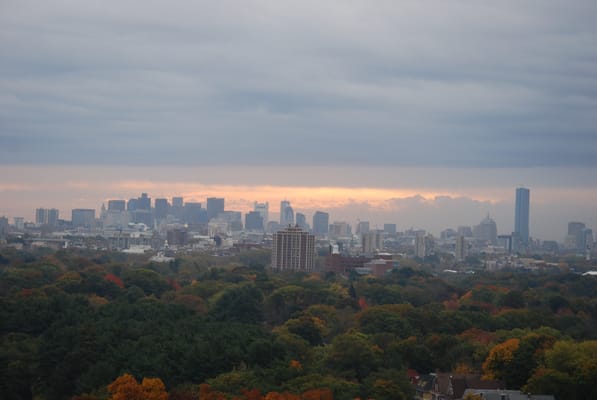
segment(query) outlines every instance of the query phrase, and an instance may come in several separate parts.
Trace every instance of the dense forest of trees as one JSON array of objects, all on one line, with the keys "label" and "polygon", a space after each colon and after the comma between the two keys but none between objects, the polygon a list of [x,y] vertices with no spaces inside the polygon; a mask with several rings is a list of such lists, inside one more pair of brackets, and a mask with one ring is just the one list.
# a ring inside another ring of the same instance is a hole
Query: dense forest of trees
[{"label": "dense forest of trees", "polygon": [[597,398],[597,277],[578,275],[565,270],[539,273],[496,272],[438,277],[417,268],[401,268],[383,280],[369,276],[345,278],[334,274],[274,274],[267,271],[269,251],[255,250],[234,257],[184,256],[171,263],[151,263],[137,257],[114,253],[39,249],[26,252],[4,248],[0,253],[0,399],[44,399],[263,399],[411,399],[415,390],[407,379],[406,368],[426,373],[436,370],[483,374],[486,378],[503,380],[509,388],[556,395],[558,400]]}]

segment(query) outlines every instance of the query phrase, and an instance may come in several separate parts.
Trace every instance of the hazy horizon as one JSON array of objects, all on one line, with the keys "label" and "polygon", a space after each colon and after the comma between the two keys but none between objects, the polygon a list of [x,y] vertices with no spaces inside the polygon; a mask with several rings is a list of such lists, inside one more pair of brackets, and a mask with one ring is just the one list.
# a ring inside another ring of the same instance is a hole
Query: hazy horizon
[{"label": "hazy horizon", "polygon": [[226,197],[228,208],[245,212],[253,201],[269,201],[274,211],[281,196],[289,199],[297,211],[327,210],[336,219],[397,223],[400,229],[418,227],[436,233],[455,224],[475,225],[490,212],[502,234],[513,231],[515,187],[531,188],[531,236],[562,241],[568,221],[579,220],[597,229],[597,4],[594,0],[504,1],[493,3],[465,1],[313,1],[223,0],[218,2],[175,0],[168,3],[126,0],[114,5],[101,2],[7,0],[0,3],[0,215],[31,217],[36,207],[58,207],[64,217],[75,207],[99,208],[108,198],[129,198],[148,191],[152,198],[182,195],[202,202],[208,196]]},{"label": "hazy horizon", "polygon": [[[489,214],[496,222],[499,234],[507,234],[513,231],[515,188],[521,185],[510,183],[504,169],[415,169],[347,167],[315,167],[307,168],[246,166],[241,168],[228,166],[178,167],[136,167],[46,166],[42,167],[4,166],[5,175],[0,180],[0,215],[29,217],[33,221],[35,208],[58,208],[62,219],[69,220],[71,208],[94,208],[98,213],[101,205],[111,199],[137,198],[144,191],[152,198],[182,196],[187,201],[200,201],[204,208],[206,197],[225,197],[227,210],[246,212],[251,210],[255,201],[270,203],[270,214],[275,220],[281,199],[290,200],[295,211],[306,214],[310,223],[313,212],[318,210],[330,212],[330,221],[345,221],[354,225],[357,220],[370,221],[372,228],[382,228],[384,223],[396,223],[399,230],[414,228],[427,230],[436,235],[442,230],[460,225],[476,225]],[[568,221],[582,221],[589,227],[597,227],[596,199],[597,189],[581,184],[591,177],[592,170],[572,169],[524,169],[517,174],[531,191],[531,236],[545,240],[564,240]],[[577,178],[567,179],[573,173]]]}]

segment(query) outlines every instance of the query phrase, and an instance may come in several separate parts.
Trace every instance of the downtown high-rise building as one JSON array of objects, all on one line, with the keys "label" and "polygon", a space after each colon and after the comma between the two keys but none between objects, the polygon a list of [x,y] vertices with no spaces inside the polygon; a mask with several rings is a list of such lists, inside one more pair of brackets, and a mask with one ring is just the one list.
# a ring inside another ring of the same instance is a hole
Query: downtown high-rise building
[{"label": "downtown high-rise building", "polygon": [[384,232],[380,230],[369,230],[361,234],[361,243],[362,253],[366,255],[372,255],[383,250],[383,246]]},{"label": "downtown high-rise building", "polygon": [[294,226],[294,211],[290,204],[290,202],[286,200],[280,202],[280,227]]},{"label": "downtown high-rise building", "polygon": [[306,231],[308,231],[311,229],[310,228],[307,222],[306,217],[303,213],[297,212],[295,215],[296,222],[296,226],[297,226]]},{"label": "downtown high-rise building", "polygon": [[208,221],[216,217],[221,213],[224,212],[225,206],[224,198],[207,198],[207,215]]},{"label": "downtown high-rise building", "polygon": [[71,219],[72,227],[75,228],[80,228],[91,229],[95,227],[95,209],[72,209]]},{"label": "downtown high-rise building", "polygon": [[49,209],[41,208],[37,208],[35,214],[35,221],[36,225],[40,226],[42,225],[57,226],[59,217],[59,210],[54,208]]},{"label": "downtown high-rise building", "polygon": [[475,226],[473,230],[473,235],[476,241],[480,244],[487,245],[487,244],[496,245],[497,243],[497,226],[495,221],[488,215],[485,219],[481,221],[479,225]]},{"label": "downtown high-rise building", "polygon": [[267,202],[263,203],[255,202],[254,205],[254,211],[259,213],[261,215],[263,223],[263,224],[264,229],[267,225],[269,221],[269,203]]},{"label": "downtown high-rise building", "polygon": [[272,269],[276,271],[301,271],[310,272],[314,270],[315,260],[315,236],[304,231],[299,227],[290,227],[277,232],[273,236],[272,259]]},{"label": "downtown high-rise building", "polygon": [[313,222],[312,229],[314,234],[318,236],[326,236],[329,231],[329,214],[325,212],[316,211],[313,216]]},{"label": "downtown high-rise building", "polygon": [[126,201],[124,200],[120,200],[116,199],[114,200],[108,200],[108,211],[115,211],[124,212],[126,209]]},{"label": "downtown high-rise building", "polygon": [[516,188],[515,213],[515,220],[514,235],[517,241],[523,246],[527,246],[529,242],[530,196],[530,192],[528,188]]},{"label": "downtown high-rise building", "polygon": [[574,249],[578,251],[583,251],[585,248],[585,236],[584,232],[586,229],[585,223],[574,221],[568,223],[568,235],[566,240],[568,248]]},{"label": "downtown high-rise building", "polygon": [[156,198],[154,201],[154,213],[155,217],[157,220],[161,220],[166,219],[167,216],[170,210],[170,205],[167,199],[165,198]]},{"label": "downtown high-rise building", "polygon": [[245,229],[251,231],[264,231],[264,224],[263,217],[259,211],[251,211],[245,214]]}]

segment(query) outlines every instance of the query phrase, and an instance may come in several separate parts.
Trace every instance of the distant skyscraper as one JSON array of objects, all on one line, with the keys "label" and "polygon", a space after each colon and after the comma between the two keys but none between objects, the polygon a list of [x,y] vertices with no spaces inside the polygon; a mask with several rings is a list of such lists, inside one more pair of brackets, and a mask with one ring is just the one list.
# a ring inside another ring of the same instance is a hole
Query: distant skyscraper
[{"label": "distant skyscraper", "polygon": [[473,237],[473,232],[471,227],[469,226],[458,226],[457,230],[457,234],[466,237]]},{"label": "distant skyscraper", "polygon": [[568,236],[567,240],[568,242],[568,246],[577,250],[578,251],[585,251],[585,237],[584,232],[586,227],[584,223],[580,222],[568,222]]},{"label": "distant skyscraper", "polygon": [[480,224],[474,227],[473,235],[476,240],[480,242],[487,243],[493,245],[497,245],[497,226],[494,220],[489,217],[489,214]]},{"label": "distant skyscraper", "polygon": [[377,252],[383,250],[383,231],[377,230],[370,230],[372,231],[362,232],[361,237],[362,253],[368,255],[372,255]]},{"label": "distant skyscraper", "polygon": [[455,257],[457,261],[462,261],[466,258],[467,254],[467,249],[466,240],[464,236],[459,234],[456,238],[455,249]]},{"label": "distant skyscraper", "polygon": [[396,235],[397,231],[397,227],[396,224],[390,223],[385,223],[384,226],[384,233],[387,235]]},{"label": "distant skyscraper", "polygon": [[17,231],[22,231],[24,230],[25,222],[23,217],[14,217],[14,225]]},{"label": "distant skyscraper", "polygon": [[201,217],[202,211],[201,203],[197,202],[185,202],[183,209],[183,214],[184,218],[183,219],[186,223],[193,224],[197,224],[203,222],[208,222],[206,221],[202,221]]},{"label": "distant skyscraper", "polygon": [[263,217],[259,211],[251,211],[245,215],[245,229],[253,231],[263,231],[264,229]]},{"label": "distant skyscraper", "polygon": [[254,205],[254,211],[259,212],[262,218],[263,222],[264,229],[267,225],[269,221],[269,204],[268,202],[262,203],[255,202]]},{"label": "distant skyscraper", "polygon": [[90,229],[94,227],[95,221],[95,209],[72,209],[72,220],[71,220],[73,228],[83,228]]},{"label": "distant skyscraper", "polygon": [[308,233],[304,231],[299,227],[289,227],[273,234],[272,261],[272,269],[278,271],[287,271],[285,270],[311,272],[314,268],[315,250],[314,241],[314,235]]},{"label": "distant skyscraper", "polygon": [[306,216],[302,213],[297,212],[296,215],[296,225],[306,231],[309,231],[309,227],[306,221]]},{"label": "distant skyscraper", "polygon": [[151,198],[148,197],[147,193],[143,193],[140,195],[142,196],[137,199],[137,209],[140,210],[151,210]]},{"label": "distant skyscraper", "polygon": [[363,234],[368,233],[370,229],[370,225],[369,221],[359,221],[357,225],[356,232],[358,234]]},{"label": "distant skyscraper", "polygon": [[415,238],[415,249],[414,249],[416,257],[423,258],[429,256],[433,253],[434,247],[434,241],[433,237],[429,234],[425,236],[423,233],[419,233]]},{"label": "distant skyscraper", "polygon": [[207,214],[208,220],[210,220],[218,216],[218,214],[224,212],[225,206],[225,202],[224,198],[208,198],[207,201]]},{"label": "distant skyscraper", "polygon": [[180,221],[184,221],[184,201],[183,197],[173,197],[172,200],[172,205],[170,208],[170,214]]},{"label": "distant skyscraper", "polygon": [[47,210],[47,224],[50,226],[54,226],[54,227],[58,225],[59,214],[59,210],[54,208]]},{"label": "distant skyscraper", "polygon": [[517,188],[516,191],[515,218],[515,226],[514,233],[522,246],[527,246],[529,242],[529,221],[530,193],[529,189],[523,188]]},{"label": "distant skyscraper", "polygon": [[336,221],[329,225],[329,236],[333,238],[348,237],[352,235],[352,231],[351,227],[347,222],[341,221]]},{"label": "distant skyscraper", "polygon": [[184,200],[183,197],[173,197],[172,200],[172,207],[175,207],[182,208],[184,204]]},{"label": "distant skyscraper", "polygon": [[126,203],[125,200],[109,200],[108,203],[108,210],[111,211],[125,211],[126,207]]},{"label": "distant skyscraper", "polygon": [[159,220],[165,219],[169,213],[170,205],[167,199],[165,198],[156,198],[154,201],[154,214],[156,219]]},{"label": "distant skyscraper", "polygon": [[35,221],[36,225],[44,225],[57,226],[59,213],[58,209],[51,208],[53,209],[37,208],[35,215]]},{"label": "distant skyscraper", "polygon": [[47,210],[44,208],[37,208],[35,214],[35,221],[36,225],[43,225],[47,223]]},{"label": "distant skyscraper", "polygon": [[329,214],[321,211],[316,211],[313,216],[313,233],[318,236],[324,236],[328,234],[329,228]]},{"label": "distant skyscraper", "polygon": [[292,207],[291,206],[289,201],[285,200],[283,200],[280,204],[280,224],[282,227],[293,226],[294,224],[294,212]]},{"label": "distant skyscraper", "polygon": [[593,247],[594,240],[593,235],[593,230],[588,228],[583,230],[583,248],[586,252],[590,253]]},{"label": "distant skyscraper", "polygon": [[3,216],[1,217],[0,218],[0,239],[4,239],[5,238],[7,233],[8,233],[9,225],[8,218]]}]

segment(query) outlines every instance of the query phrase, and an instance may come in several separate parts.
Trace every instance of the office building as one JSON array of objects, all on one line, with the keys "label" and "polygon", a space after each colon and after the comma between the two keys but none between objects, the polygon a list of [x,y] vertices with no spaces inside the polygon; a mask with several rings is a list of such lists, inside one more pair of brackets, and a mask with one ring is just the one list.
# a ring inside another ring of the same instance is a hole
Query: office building
[{"label": "office building", "polygon": [[108,203],[108,211],[117,211],[121,212],[125,211],[126,207],[126,203],[125,200],[109,200]]},{"label": "office building", "polygon": [[56,226],[58,225],[59,212],[56,208],[49,209],[41,208],[37,208],[35,214],[35,224],[39,226],[43,225]]},{"label": "office building", "polygon": [[429,256],[433,254],[434,250],[435,242],[432,235],[428,234],[429,235],[424,235],[424,233],[418,233],[415,239],[415,256],[420,258],[424,258]]},{"label": "office building", "polygon": [[351,226],[347,222],[341,221],[336,221],[329,225],[329,231],[328,233],[331,238],[349,237],[352,235],[352,231]]},{"label": "office building", "polygon": [[251,211],[245,215],[245,229],[252,231],[264,231],[264,223],[262,215],[259,211]]},{"label": "office building", "polygon": [[297,226],[306,231],[309,231],[309,226],[306,221],[306,216],[302,213],[297,212],[296,215],[296,226]]},{"label": "office building", "polygon": [[72,209],[72,217],[71,222],[73,228],[79,228],[92,229],[95,224],[95,209]]},{"label": "office building", "polygon": [[47,210],[44,208],[37,208],[35,214],[35,221],[36,225],[43,225],[47,223]]},{"label": "office building", "polygon": [[320,236],[324,236],[328,234],[329,230],[329,214],[321,211],[316,211],[313,216],[313,234]]},{"label": "office building", "polygon": [[384,226],[384,233],[387,235],[392,236],[396,235],[397,231],[397,227],[396,224],[390,223],[385,223]]},{"label": "office building", "polygon": [[462,235],[460,235],[456,237],[455,249],[455,256],[456,260],[460,262],[464,261],[467,255],[467,245],[465,237]]},{"label": "office building", "polygon": [[476,241],[482,244],[486,244],[497,245],[497,226],[494,220],[488,215],[480,224],[474,227],[473,231],[473,235]]},{"label": "office building", "polygon": [[127,211],[145,210],[150,211],[151,209],[151,200],[148,196],[147,193],[143,193],[142,192],[141,197],[129,199],[127,203]]},{"label": "office building", "polygon": [[165,198],[156,198],[154,201],[154,214],[156,219],[158,220],[162,220],[166,218],[168,214],[170,209],[170,205],[167,199]]},{"label": "office building", "polygon": [[515,227],[514,232],[521,245],[524,247],[528,246],[529,242],[529,223],[530,191],[526,188],[516,188],[515,221]]},{"label": "office building", "polygon": [[4,216],[0,217],[0,239],[5,239],[8,232],[9,226],[8,218]]},{"label": "office building", "polygon": [[237,211],[232,211],[224,211],[220,213],[216,216],[215,220],[224,221],[228,223],[231,231],[239,231],[243,229],[242,218],[242,213]]},{"label": "office building", "polygon": [[0,218],[0,239],[5,239],[8,232],[9,226],[9,222],[7,217],[3,216],[1,217]]},{"label": "office building", "polygon": [[192,224],[198,224],[203,222],[207,223],[207,212],[203,212],[206,211],[202,209],[201,203],[197,202],[185,202],[183,209],[183,219],[185,223]]},{"label": "office building", "polygon": [[224,198],[208,198],[207,201],[207,215],[208,221],[216,217],[221,213],[224,212],[225,206],[225,202]]},{"label": "office building", "polygon": [[25,224],[24,217],[14,217],[14,225],[16,230],[19,231],[23,231],[25,226]]},{"label": "office building", "polygon": [[269,221],[269,204],[268,202],[262,203],[255,202],[254,205],[254,211],[259,212],[262,218],[264,228],[268,226],[267,225]]},{"label": "office building", "polygon": [[47,225],[54,227],[58,226],[59,214],[59,210],[54,208],[50,208],[52,209],[47,209]]},{"label": "office building", "polygon": [[184,201],[183,197],[173,197],[172,200],[172,207],[182,208],[184,205]]},{"label": "office building", "polygon": [[184,201],[183,197],[173,197],[172,200],[172,204],[170,208],[170,215],[172,215],[176,220],[180,221],[184,221],[185,216],[184,215]]},{"label": "office building", "polygon": [[585,243],[584,235],[584,231],[586,228],[585,223],[573,221],[575,222],[569,222],[568,226],[567,247],[579,251],[584,251],[584,241]]},{"label": "office building", "polygon": [[457,234],[468,238],[472,238],[473,236],[473,232],[471,227],[469,226],[458,226],[457,230]]},{"label": "office building", "polygon": [[301,271],[310,272],[314,270],[315,250],[315,236],[304,231],[299,227],[293,227],[291,226],[273,234],[272,261],[272,269],[276,271]]},{"label": "office building", "polygon": [[363,234],[368,233],[370,229],[370,225],[369,221],[359,221],[357,224],[356,230],[356,234]]},{"label": "office building", "polygon": [[593,235],[593,230],[588,228],[583,230],[583,249],[588,252],[590,253],[593,247],[594,240]]},{"label": "office building", "polygon": [[285,200],[283,200],[280,204],[280,223],[281,227],[294,226],[294,212],[292,207],[291,206],[289,201]]},{"label": "office building", "polygon": [[361,239],[362,253],[366,255],[373,255],[378,252],[383,250],[383,231],[376,230],[372,230],[361,234]]},{"label": "office building", "polygon": [[151,203],[151,198],[148,197],[147,193],[142,193],[140,197],[136,198],[132,198],[128,200],[127,205],[127,211],[129,211],[133,222],[136,223],[142,223],[148,226],[152,226]]}]

